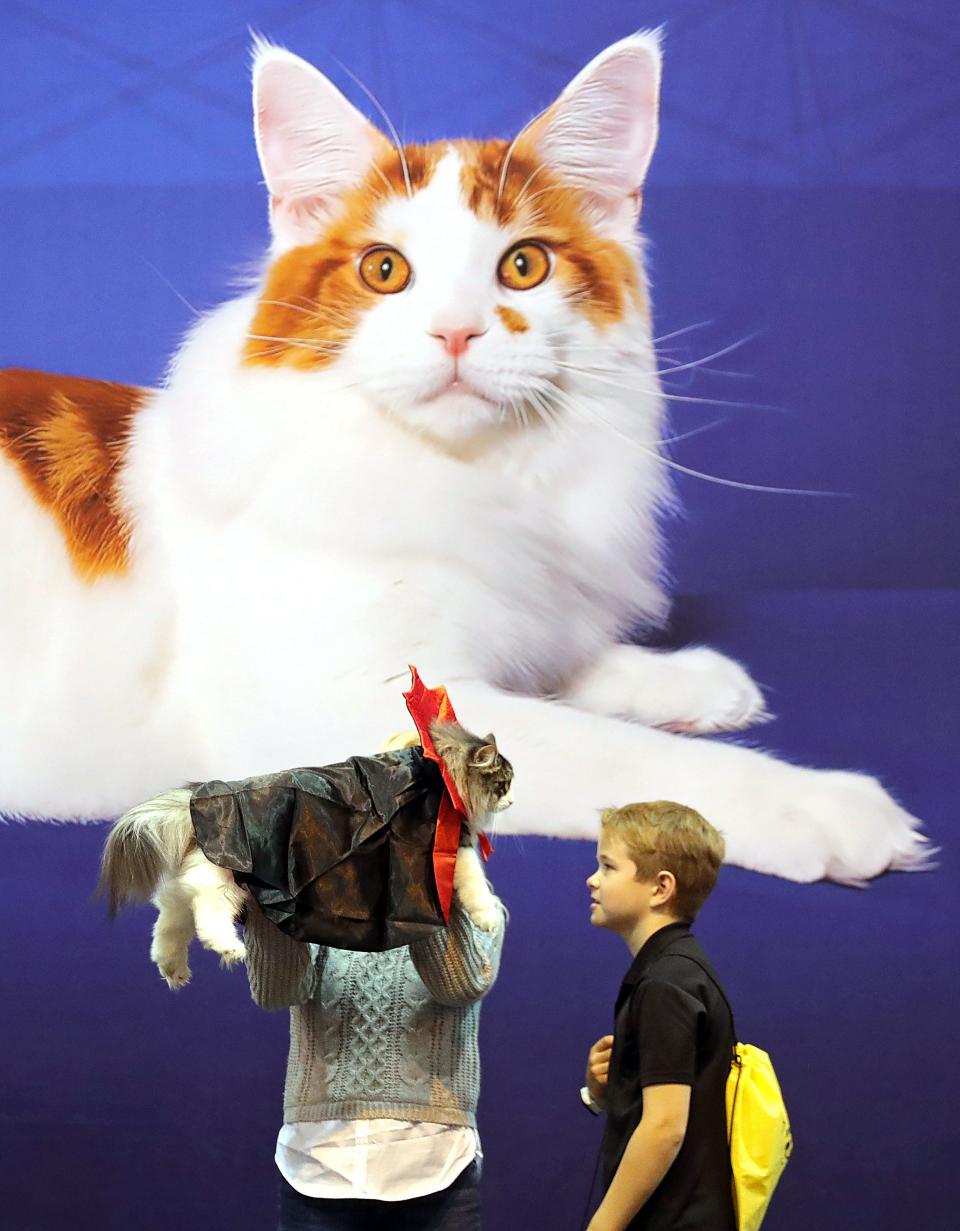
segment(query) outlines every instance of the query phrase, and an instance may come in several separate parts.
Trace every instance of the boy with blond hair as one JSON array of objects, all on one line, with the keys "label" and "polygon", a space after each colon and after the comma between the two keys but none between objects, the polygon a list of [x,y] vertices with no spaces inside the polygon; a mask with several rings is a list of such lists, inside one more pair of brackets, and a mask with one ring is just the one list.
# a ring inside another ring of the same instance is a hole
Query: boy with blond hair
[{"label": "boy with blond hair", "polygon": [[589,1108],[608,1117],[601,1148],[606,1192],[588,1231],[736,1231],[725,1110],[725,1089],[735,1044],[732,1021],[720,983],[689,928],[715,883],[725,850],[722,835],[694,810],[673,802],[659,801],[610,809],[602,813],[596,871],[586,880],[591,893],[591,923],[621,935],[634,957],[616,1000],[614,1033],[600,1038],[590,1050],[582,1097]]}]

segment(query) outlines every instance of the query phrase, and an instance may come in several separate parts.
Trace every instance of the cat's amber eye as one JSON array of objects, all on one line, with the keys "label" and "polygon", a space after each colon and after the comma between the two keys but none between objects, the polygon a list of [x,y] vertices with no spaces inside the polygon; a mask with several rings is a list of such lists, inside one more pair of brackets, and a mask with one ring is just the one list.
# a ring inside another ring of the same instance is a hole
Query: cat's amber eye
[{"label": "cat's amber eye", "polygon": [[532,241],[526,241],[511,248],[501,259],[498,269],[498,277],[501,283],[510,289],[519,290],[531,289],[544,281],[551,271],[551,259],[548,251],[542,244]]},{"label": "cat's amber eye", "polygon": [[397,249],[386,246],[379,246],[370,249],[361,256],[358,268],[360,277],[367,287],[381,294],[392,294],[404,290],[409,284],[411,277],[411,269],[405,257]]}]

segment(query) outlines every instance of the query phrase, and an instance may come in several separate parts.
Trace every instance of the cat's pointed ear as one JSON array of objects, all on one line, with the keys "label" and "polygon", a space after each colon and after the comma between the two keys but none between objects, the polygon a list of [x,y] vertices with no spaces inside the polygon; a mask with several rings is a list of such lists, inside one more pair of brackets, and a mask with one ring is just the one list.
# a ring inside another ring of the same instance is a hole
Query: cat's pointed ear
[{"label": "cat's pointed ear", "polygon": [[639,216],[642,188],[657,139],[661,65],[660,32],[639,32],[607,48],[582,69],[554,103],[531,122],[519,137],[516,146],[586,194],[598,222],[617,231],[632,230]]},{"label": "cat's pointed ear", "polygon": [[270,197],[271,221],[276,247],[282,250],[315,239],[318,227],[344,192],[360,183],[368,172],[372,160],[390,147],[385,137],[312,65],[282,48],[258,41],[254,46],[253,101],[257,151]]},{"label": "cat's pointed ear", "polygon": [[481,769],[489,769],[496,763],[498,752],[494,736],[491,734],[486,736],[484,742],[472,751],[470,759],[471,766]]}]

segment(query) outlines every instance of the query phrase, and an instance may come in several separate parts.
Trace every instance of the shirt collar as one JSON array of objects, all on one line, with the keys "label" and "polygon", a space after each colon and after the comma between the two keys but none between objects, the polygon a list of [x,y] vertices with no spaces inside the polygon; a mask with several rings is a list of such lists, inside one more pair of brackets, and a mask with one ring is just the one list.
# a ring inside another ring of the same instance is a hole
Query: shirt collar
[{"label": "shirt collar", "polygon": [[690,924],[685,921],[676,921],[658,930],[648,938],[637,953],[623,981],[623,986],[633,986],[641,980],[653,962],[658,959],[671,943],[690,935]]}]

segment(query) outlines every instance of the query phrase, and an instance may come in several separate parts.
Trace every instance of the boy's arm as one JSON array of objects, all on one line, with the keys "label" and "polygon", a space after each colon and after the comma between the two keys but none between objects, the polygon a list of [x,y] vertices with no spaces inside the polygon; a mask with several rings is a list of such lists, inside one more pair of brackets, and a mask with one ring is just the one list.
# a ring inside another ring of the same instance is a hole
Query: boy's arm
[{"label": "boy's arm", "polygon": [[678,1084],[643,1086],[643,1117],[631,1137],[612,1181],[600,1206],[589,1224],[588,1231],[623,1231],[661,1182],[678,1154],[685,1135],[689,1113],[691,1086]]}]

